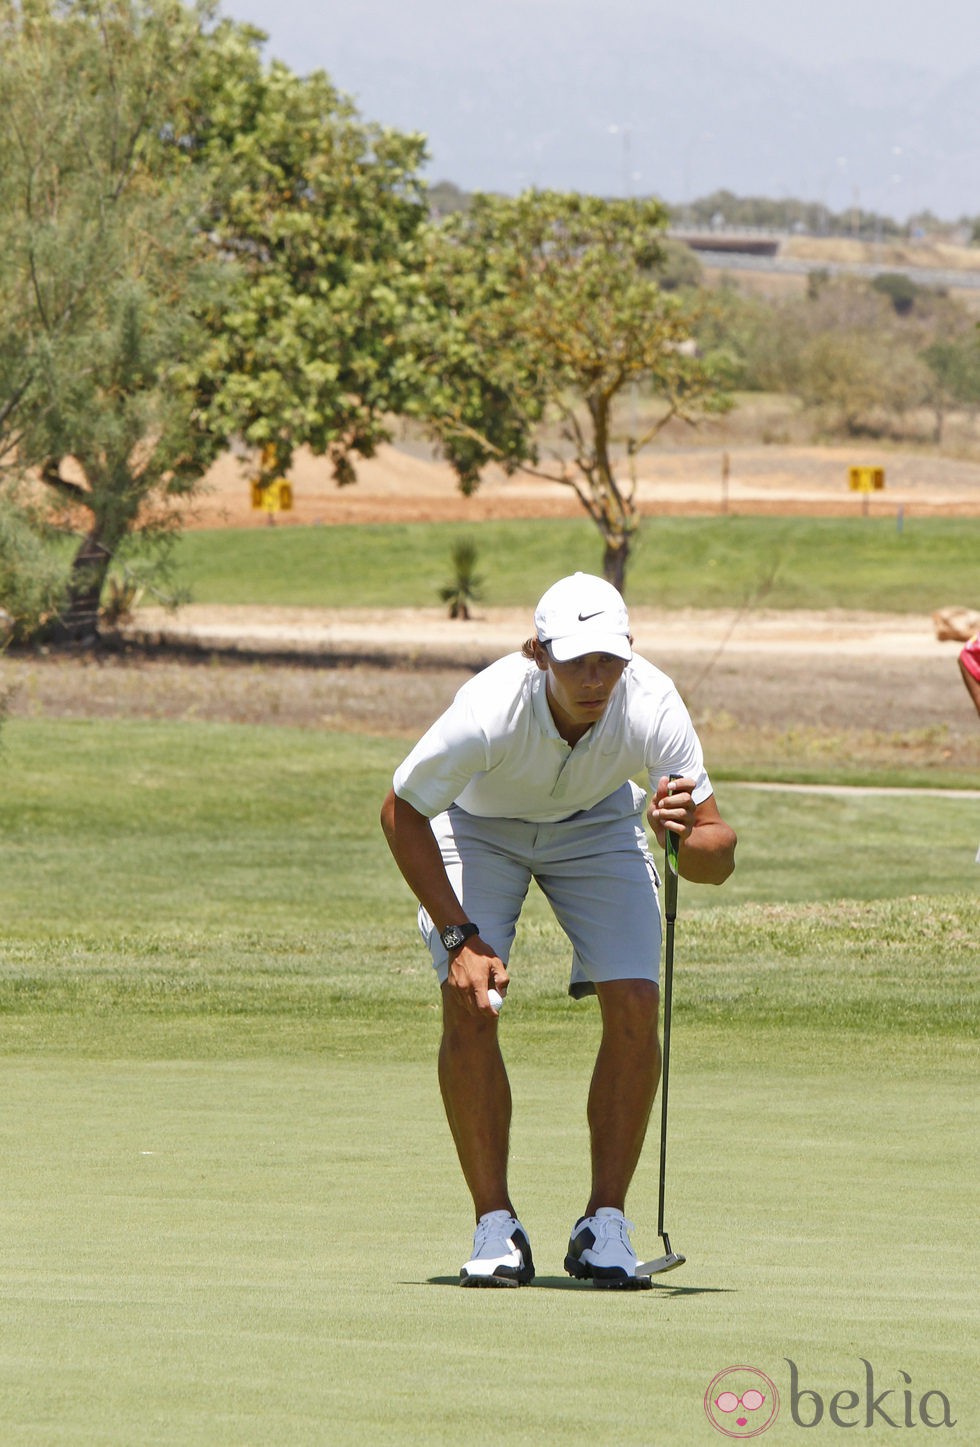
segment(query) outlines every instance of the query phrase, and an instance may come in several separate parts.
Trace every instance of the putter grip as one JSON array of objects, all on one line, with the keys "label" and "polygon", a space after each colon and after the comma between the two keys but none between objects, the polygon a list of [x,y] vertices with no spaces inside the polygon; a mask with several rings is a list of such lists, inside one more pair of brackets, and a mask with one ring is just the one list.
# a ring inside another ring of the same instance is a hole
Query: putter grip
[{"label": "putter grip", "polygon": [[[678,866],[679,840],[677,835],[671,830],[665,830],[665,914],[668,919],[673,919],[676,913],[678,882]],[[680,775],[670,775],[671,780],[676,779]]]}]

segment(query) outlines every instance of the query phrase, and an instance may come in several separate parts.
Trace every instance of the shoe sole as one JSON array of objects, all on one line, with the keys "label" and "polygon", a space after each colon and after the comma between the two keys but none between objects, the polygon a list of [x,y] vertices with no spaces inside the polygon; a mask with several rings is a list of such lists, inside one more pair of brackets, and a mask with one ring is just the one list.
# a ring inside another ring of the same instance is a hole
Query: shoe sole
[{"label": "shoe sole", "polygon": [[621,1268],[595,1268],[570,1254],[565,1257],[564,1266],[567,1274],[578,1280],[592,1280],[594,1287],[598,1289],[631,1291],[649,1289],[652,1285],[651,1277],[630,1276]]},{"label": "shoe sole", "polygon": [[[460,1273],[460,1286],[465,1287],[494,1288],[512,1288],[530,1284],[533,1279],[533,1273],[515,1273],[512,1268],[503,1268],[499,1274],[493,1274],[485,1275]],[[513,1274],[505,1274],[508,1270]]]}]

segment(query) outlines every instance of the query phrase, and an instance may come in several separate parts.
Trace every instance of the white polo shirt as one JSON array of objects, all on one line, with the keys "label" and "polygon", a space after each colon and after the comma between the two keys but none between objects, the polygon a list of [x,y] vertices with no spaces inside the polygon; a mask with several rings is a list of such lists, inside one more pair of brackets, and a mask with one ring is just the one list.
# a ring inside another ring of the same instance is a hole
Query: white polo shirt
[{"label": "white polo shirt", "polygon": [[517,652],[496,662],[462,686],[449,708],[430,728],[395,772],[394,791],[429,819],[456,803],[473,815],[552,823],[593,806],[645,769],[654,789],[659,776],[671,774],[695,779],[694,801],[698,804],[713,793],[691,718],[670,678],[636,654],[616,684],[603,715],[573,748],[559,735],[545,694],[547,674]]}]

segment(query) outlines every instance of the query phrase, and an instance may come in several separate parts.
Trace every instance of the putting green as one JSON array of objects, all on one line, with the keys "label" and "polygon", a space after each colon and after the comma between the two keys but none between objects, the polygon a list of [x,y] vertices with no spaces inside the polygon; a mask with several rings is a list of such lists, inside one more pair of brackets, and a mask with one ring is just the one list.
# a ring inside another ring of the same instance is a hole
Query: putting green
[{"label": "putting green", "polygon": [[[968,1190],[976,1174],[974,1094],[965,1083],[962,1049],[828,1039],[821,1047],[785,1030],[734,1043],[728,1030],[696,1029],[675,1040],[667,1214],[673,1243],[689,1261],[648,1292],[621,1296],[572,1282],[561,1270],[568,1230],[584,1199],[586,1146],[584,1096],[594,1032],[589,1021],[568,1021],[564,1064],[539,1064],[535,1031],[513,1012],[506,1031],[517,1106],[513,1138],[513,1188],[534,1243],[538,1281],[523,1291],[461,1291],[454,1282],[472,1227],[429,1063],[382,1058],[110,1063],[33,1059],[3,1062],[5,1186],[0,1211],[5,1269],[0,1321],[0,1432],[4,1443],[276,1444],[477,1443],[701,1444],[718,1439],[701,1402],[711,1378],[728,1366],[747,1363],[770,1375],[785,1399],[768,1441],[792,1437],[788,1358],[822,1397],[863,1385],[866,1359],[901,1411],[904,1370],[917,1393],[945,1392],[962,1441],[976,1439],[974,1235]],[[630,1200],[640,1254],[656,1255],[657,1156],[654,1130]]]}]

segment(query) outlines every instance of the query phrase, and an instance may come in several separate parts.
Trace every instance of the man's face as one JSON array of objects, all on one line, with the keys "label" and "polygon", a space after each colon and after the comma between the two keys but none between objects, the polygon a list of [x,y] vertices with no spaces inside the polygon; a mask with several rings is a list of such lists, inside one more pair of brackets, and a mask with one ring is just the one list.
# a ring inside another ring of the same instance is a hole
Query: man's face
[{"label": "man's face", "polygon": [[547,688],[549,705],[558,730],[567,739],[570,733],[579,737],[602,716],[614,688],[626,667],[624,660],[606,653],[590,653],[563,663],[554,660],[544,644],[536,644],[535,660],[539,668],[548,673]]}]

